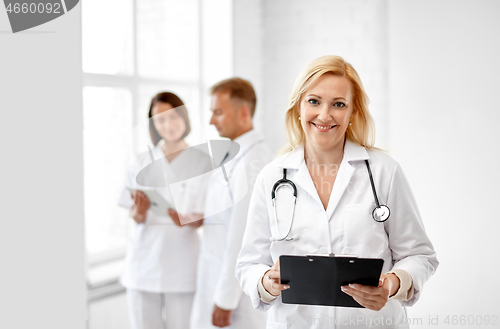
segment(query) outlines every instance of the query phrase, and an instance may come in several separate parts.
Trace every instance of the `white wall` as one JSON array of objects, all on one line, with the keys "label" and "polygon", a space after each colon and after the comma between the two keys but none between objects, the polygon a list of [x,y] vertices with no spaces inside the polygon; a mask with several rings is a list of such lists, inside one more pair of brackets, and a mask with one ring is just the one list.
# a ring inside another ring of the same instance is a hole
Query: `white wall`
[{"label": "white wall", "polygon": [[199,1],[200,7],[201,30],[202,44],[200,45],[201,63],[201,86],[202,94],[201,101],[202,115],[201,120],[204,126],[205,139],[216,139],[220,138],[215,128],[209,125],[211,115],[210,108],[210,96],[208,91],[211,86],[219,81],[233,76],[233,23],[232,0],[214,0],[209,2],[203,1]]},{"label": "white wall", "polygon": [[263,104],[263,96],[265,93],[264,85],[265,73],[263,65],[264,59],[264,51],[263,47],[264,41],[264,17],[263,12],[264,0],[239,0],[233,2],[233,58],[233,75],[239,77],[249,80],[253,84],[257,97],[257,106],[254,118],[254,127],[262,133],[265,126],[265,114]]},{"label": "white wall", "polygon": [[[390,149],[392,154],[402,165],[411,183],[429,234],[435,246],[441,265],[428,283],[420,301],[409,312],[409,316],[423,318],[426,325],[429,316],[439,316],[440,328],[447,315],[500,316],[498,297],[500,290],[498,284],[500,240],[498,234],[500,226],[499,208],[500,174],[498,170],[500,129],[500,60],[500,2],[496,1],[389,1],[389,38]],[[479,328],[478,324],[459,328]]]},{"label": "white wall", "polygon": [[265,113],[263,109],[264,81],[263,54],[264,31],[263,18],[263,0],[218,0],[207,5],[201,0],[202,8],[203,46],[202,50],[203,76],[203,86],[205,90],[203,106],[204,122],[206,126],[207,138],[220,139],[215,128],[209,125],[210,115],[210,98],[207,90],[214,84],[224,79],[235,77],[240,77],[250,81],[254,87],[257,97],[257,108],[254,120],[255,128],[262,133],[265,125]]},{"label": "white wall", "polygon": [[264,1],[264,62],[263,67],[264,93],[260,97],[263,101],[259,110],[265,112],[265,134],[273,150],[280,148],[286,141],[283,123],[289,96],[294,82],[300,71],[315,58],[329,54],[339,55],[351,62],[360,75],[371,101],[370,107],[378,128],[378,141],[380,146],[385,147],[387,140],[385,135],[387,103],[387,40],[386,33],[387,13],[385,0],[370,1],[364,0],[315,0],[311,1],[293,0]]},{"label": "white wall", "polygon": [[12,34],[4,7],[0,8],[0,139],[2,156],[0,176],[1,185],[0,270],[0,328],[23,328],[85,329],[86,311],[86,298],[83,233],[83,129],[81,81],[81,6],[77,6],[65,15],[43,25],[24,32]]},{"label": "white wall", "polygon": [[[385,147],[387,143],[386,131],[388,102],[387,95],[387,26],[387,0],[370,1],[366,0],[316,0],[312,1],[292,0],[240,0],[236,1],[218,0],[209,6],[202,5],[204,31],[203,56],[203,79],[205,89],[221,79],[237,76],[250,80],[254,86],[257,94],[257,108],[254,120],[255,128],[263,133],[271,148],[276,151],[286,142],[283,124],[288,98],[294,81],[301,69],[313,59],[326,54],[337,54],[352,62],[363,79],[367,92],[370,96],[372,113],[379,129],[378,140],[380,146]],[[207,137],[216,138],[215,130],[209,126]],[[205,97],[206,110],[204,114],[208,117],[209,97]]]},{"label": "white wall", "polygon": [[265,125],[265,112],[263,111],[264,79],[263,56],[264,28],[263,0],[216,0],[209,3],[201,1],[202,25],[203,42],[202,47],[202,78],[204,91],[202,107],[207,138],[220,139],[215,128],[209,125],[210,115],[210,98],[207,90],[214,84],[224,79],[235,77],[240,77],[250,81],[253,85],[257,96],[257,108],[254,120],[255,128],[262,133]]}]

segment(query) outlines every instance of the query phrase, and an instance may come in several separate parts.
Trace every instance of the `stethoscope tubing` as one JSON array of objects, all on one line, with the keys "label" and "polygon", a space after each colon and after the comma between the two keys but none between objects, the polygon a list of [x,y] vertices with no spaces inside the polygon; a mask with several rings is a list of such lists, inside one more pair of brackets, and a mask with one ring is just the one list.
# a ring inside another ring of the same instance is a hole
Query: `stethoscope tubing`
[{"label": "stethoscope tubing", "polygon": [[[388,206],[384,205],[380,205],[376,191],[374,182],[369,162],[366,158],[365,162],[368,173],[374,198],[376,205],[372,212],[372,218],[377,222],[384,222],[389,218],[390,214],[390,209]],[[382,216],[378,219],[379,217],[377,213],[376,215],[377,210],[382,210],[384,211]]]},{"label": "stethoscope tubing", "polygon": [[[297,239],[293,237],[289,238],[288,237],[291,231],[293,224],[297,194],[297,189],[294,183],[290,180],[286,178],[287,169],[283,167],[283,178],[277,181],[274,185],[271,192],[272,201],[273,209],[274,207],[275,221],[276,227],[279,238],[275,238],[271,237],[271,241],[289,241]],[[291,219],[288,231],[284,237],[281,234],[279,227],[277,211],[276,204],[276,191],[280,188],[285,186],[293,190],[294,201],[293,202]]]},{"label": "stethoscope tubing", "polygon": [[370,166],[368,160],[365,160],[366,167],[368,172],[374,199],[376,203],[376,207],[379,208],[380,206],[374,183]]},{"label": "stethoscope tubing", "polygon": [[[296,196],[294,196],[294,200],[293,202],[291,219],[290,224],[285,236],[283,237],[281,234],[279,227],[278,219],[277,214],[277,210],[275,205],[275,201],[273,198],[273,202],[275,217],[275,222],[277,231],[279,238],[272,238],[272,241],[284,241],[282,240],[289,241],[294,240],[294,237],[288,238],[289,234],[290,234],[293,223],[295,210],[296,200]],[[282,185],[277,188],[278,189],[284,186],[290,186],[288,185]]]},{"label": "stethoscope tubing", "polygon": [[[291,231],[293,224],[297,194],[297,189],[294,183],[290,180],[286,178],[287,169],[283,167],[283,178],[275,182],[271,191],[272,205],[274,209],[276,227],[279,238],[270,237],[270,241],[288,241],[297,240],[296,236],[289,238],[288,237]],[[285,186],[287,186],[293,190],[294,201],[293,202],[292,212],[290,224],[287,232],[285,236],[282,236],[279,227],[277,210],[276,205],[276,193],[279,188]],[[390,214],[390,208],[385,205],[380,205],[375,186],[370,166],[368,160],[365,160],[366,167],[368,172],[372,191],[373,195],[376,205],[372,212],[372,217],[375,221],[380,223],[384,222],[389,218]],[[382,215],[377,214],[376,212],[382,210]]]},{"label": "stethoscope tubing", "polygon": [[225,161],[229,156],[229,150],[226,154],[221,162],[220,166],[222,170],[224,177],[224,181],[228,184],[234,170],[235,170],[236,166],[241,159],[244,158],[247,153],[257,145],[264,142],[261,138],[248,147],[238,158],[236,158],[231,168],[230,169],[229,173],[226,172],[224,165],[226,164]]},{"label": "stethoscope tubing", "polygon": [[229,156],[229,150],[226,154],[221,162],[220,168],[221,168],[224,178],[224,183],[228,186],[228,190],[232,205],[236,204],[235,203],[235,200],[231,189],[229,185],[229,181],[232,174],[236,166],[241,159],[254,147],[259,144],[263,142],[263,140],[259,139],[248,147],[246,151],[242,153],[240,157],[236,158],[233,165],[230,170],[228,174],[226,171],[225,166],[225,161]]}]

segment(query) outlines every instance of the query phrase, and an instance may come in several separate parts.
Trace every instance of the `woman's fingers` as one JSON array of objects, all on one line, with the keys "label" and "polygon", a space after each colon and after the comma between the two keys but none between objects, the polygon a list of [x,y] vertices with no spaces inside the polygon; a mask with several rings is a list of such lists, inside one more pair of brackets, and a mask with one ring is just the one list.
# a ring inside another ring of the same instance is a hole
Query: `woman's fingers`
[{"label": "woman's fingers", "polygon": [[289,285],[281,284],[280,279],[280,273],[279,258],[274,265],[271,268],[271,269],[266,272],[263,278],[263,283],[264,287],[271,295],[276,296],[280,295],[282,290],[285,290],[289,288]]},{"label": "woman's fingers", "polygon": [[141,191],[137,191],[136,200],[137,200],[136,205],[141,209],[141,213],[143,211],[145,211],[150,208],[149,200],[145,194]]},{"label": "woman's fingers", "polygon": [[267,272],[267,279],[274,279],[278,280],[279,283],[280,279],[280,272],[272,269],[271,270]]},{"label": "woman's fingers", "polygon": [[282,292],[280,291],[288,289],[291,287],[288,285],[278,283],[280,282],[274,281],[270,284],[274,291],[275,290],[279,292]]},{"label": "woman's fingers", "polygon": [[280,268],[279,258],[273,265],[271,268],[272,271],[277,271],[279,274]]},{"label": "woman's fingers", "polygon": [[150,206],[149,200],[146,195],[142,192],[137,190],[138,191],[135,191],[132,198],[134,202],[134,204],[131,210],[132,217],[133,217],[135,221],[139,224],[145,221],[146,213]]},{"label": "woman's fingers", "polygon": [[381,287],[377,287],[367,286],[359,284],[349,284],[351,285],[341,287],[342,291],[350,296],[360,304],[366,308],[378,311],[386,304],[388,300],[388,296],[387,289]]},{"label": "woman's fingers", "polygon": [[[348,293],[350,296],[368,300],[373,300],[381,296],[378,288],[376,287],[357,285],[347,285],[349,286],[344,286],[342,287],[344,292]],[[372,288],[374,289],[369,289]]]},{"label": "woman's fingers", "polygon": [[138,202],[140,202],[141,198],[141,192],[139,191],[135,191],[132,198],[134,202],[137,206]]},{"label": "woman's fingers", "polygon": [[145,201],[148,200],[147,196],[141,191],[138,191],[138,196],[141,201]]},{"label": "woman's fingers", "polygon": [[277,295],[283,290],[289,289],[289,285],[281,284],[280,279],[280,272],[275,270],[271,270],[266,273],[264,280],[268,280],[268,284],[271,288],[273,291],[277,292],[272,295]]},{"label": "woman's fingers", "polygon": [[182,226],[181,222],[180,221],[179,214],[174,210],[169,208],[168,211],[169,216],[170,216],[173,221],[175,225],[180,226],[178,227]]}]

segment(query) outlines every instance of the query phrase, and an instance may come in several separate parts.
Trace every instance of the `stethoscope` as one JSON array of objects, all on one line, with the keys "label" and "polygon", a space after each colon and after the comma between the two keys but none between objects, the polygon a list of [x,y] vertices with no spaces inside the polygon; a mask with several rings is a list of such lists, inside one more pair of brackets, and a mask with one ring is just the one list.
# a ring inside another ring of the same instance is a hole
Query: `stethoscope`
[{"label": "stethoscope", "polygon": [[231,152],[228,151],[222,161],[220,167],[222,171],[224,179],[223,184],[227,186],[231,201],[234,206],[235,202],[234,198],[230,185],[230,181],[232,174],[236,167],[236,166],[241,159],[252,149],[257,145],[261,143],[263,143],[263,139],[259,139],[248,147],[240,156],[241,157],[236,158],[229,173],[227,173],[225,167],[225,162],[227,158],[228,160],[229,154]]},{"label": "stethoscope", "polygon": [[[298,240],[298,236],[289,237],[293,223],[295,207],[297,196],[297,189],[294,183],[290,180],[286,178],[287,169],[283,167],[283,178],[277,181],[274,185],[271,192],[272,204],[274,209],[275,217],[275,222],[278,235],[279,238],[270,237],[270,241],[287,241]],[[294,200],[293,198],[292,213],[290,223],[288,230],[285,236],[282,236],[279,227],[278,222],[278,218],[276,206],[276,194],[277,190],[282,187],[287,187],[292,189]],[[390,208],[386,205],[381,205],[379,202],[375,187],[371,170],[368,160],[365,160],[365,162],[369,176],[373,194],[376,205],[372,212],[372,218],[377,222],[385,222],[389,218],[390,214]]]}]

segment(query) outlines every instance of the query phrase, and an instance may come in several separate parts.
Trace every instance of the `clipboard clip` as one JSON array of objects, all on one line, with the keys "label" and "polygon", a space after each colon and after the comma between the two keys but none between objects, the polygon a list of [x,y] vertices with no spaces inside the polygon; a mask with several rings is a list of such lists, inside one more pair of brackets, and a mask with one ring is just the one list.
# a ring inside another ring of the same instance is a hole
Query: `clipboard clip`
[{"label": "clipboard clip", "polygon": [[343,254],[323,253],[319,253],[317,254],[306,254],[306,257],[312,257],[316,256],[325,257],[337,257],[354,258],[358,258],[358,256],[354,254]]},{"label": "clipboard clip", "polygon": [[329,257],[336,257],[353,258],[358,258],[358,256],[354,254],[335,254],[331,253],[330,252]]}]

